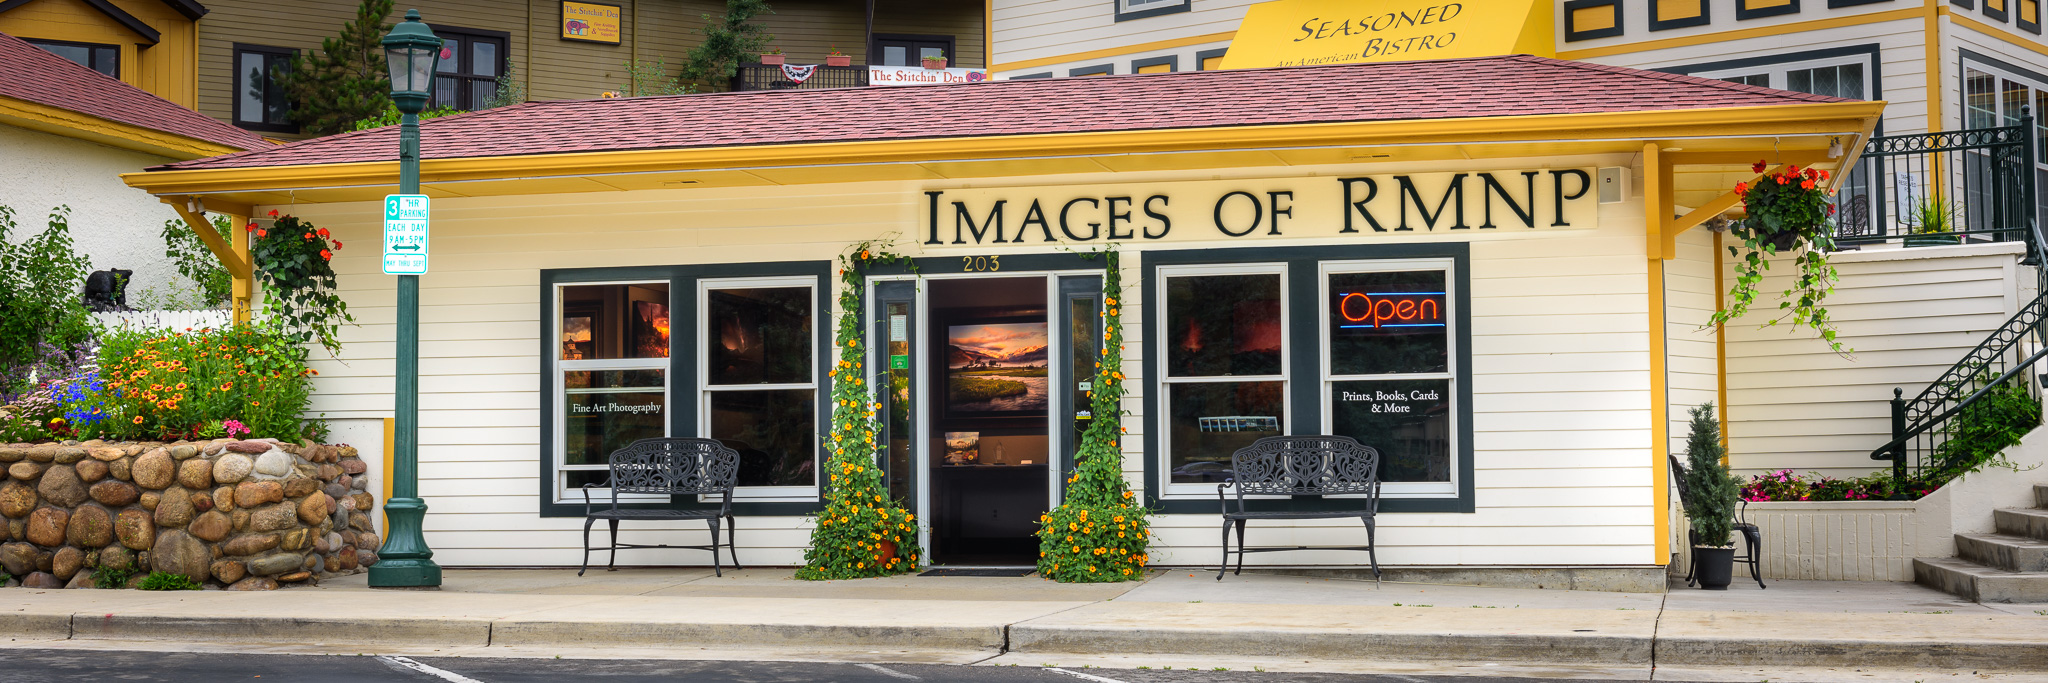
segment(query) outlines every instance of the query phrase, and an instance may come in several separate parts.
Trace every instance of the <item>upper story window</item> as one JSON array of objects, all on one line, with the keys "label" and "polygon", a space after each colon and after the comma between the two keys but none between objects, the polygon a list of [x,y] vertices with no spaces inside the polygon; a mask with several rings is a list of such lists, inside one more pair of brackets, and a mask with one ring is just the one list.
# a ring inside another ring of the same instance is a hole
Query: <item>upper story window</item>
[{"label": "upper story window", "polygon": [[509,37],[508,33],[439,26],[434,26],[435,35],[444,41],[440,59],[436,67],[437,74],[430,107],[447,106],[466,111],[482,108],[492,101],[497,91],[497,81],[507,60],[506,45]]},{"label": "upper story window", "polygon": [[940,35],[874,35],[874,46],[869,55],[877,66],[917,66],[926,58],[944,58],[949,60],[949,66],[959,67],[958,60],[953,51],[954,41],[952,37]]},{"label": "upper story window", "polygon": [[290,102],[277,80],[279,74],[290,70],[296,50],[267,46],[236,44],[234,48],[234,74],[232,84],[234,89],[233,122],[242,128],[263,131],[292,132],[297,129],[289,122]]},{"label": "upper story window", "polygon": [[109,76],[119,78],[119,51],[118,46],[76,42],[27,39],[29,43],[54,54]]},{"label": "upper story window", "polygon": [[1191,11],[1191,0],[1112,0],[1114,4],[1116,21],[1122,21]]}]

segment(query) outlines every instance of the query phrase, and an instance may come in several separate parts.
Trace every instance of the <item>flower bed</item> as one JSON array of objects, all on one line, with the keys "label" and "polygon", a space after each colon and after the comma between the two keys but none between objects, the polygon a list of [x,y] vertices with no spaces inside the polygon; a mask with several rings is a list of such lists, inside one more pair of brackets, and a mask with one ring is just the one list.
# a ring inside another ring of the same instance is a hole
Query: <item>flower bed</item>
[{"label": "flower bed", "polygon": [[306,350],[282,332],[253,325],[172,333],[112,329],[102,333],[95,369],[45,383],[0,411],[0,442],[29,442],[77,439],[164,441],[242,437],[274,438],[290,442],[324,437],[324,423],[303,418],[311,397],[311,377],[318,373],[305,366]]},{"label": "flower bed", "polygon": [[374,506],[365,464],[352,446],[217,438],[209,441],[135,442],[76,441],[0,444],[0,460],[8,480],[0,484],[0,559],[1,583],[38,588],[134,587],[153,572],[184,577],[196,585],[220,586],[232,590],[267,590],[336,573],[352,573],[376,562],[380,542],[369,517]]}]

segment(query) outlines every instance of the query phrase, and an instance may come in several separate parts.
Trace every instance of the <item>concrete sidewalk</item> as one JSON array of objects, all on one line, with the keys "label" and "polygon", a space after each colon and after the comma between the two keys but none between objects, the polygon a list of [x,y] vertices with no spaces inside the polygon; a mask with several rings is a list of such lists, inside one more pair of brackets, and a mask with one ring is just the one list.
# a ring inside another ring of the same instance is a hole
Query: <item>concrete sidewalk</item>
[{"label": "concrete sidewalk", "polygon": [[1752,584],[1722,593],[1680,589],[1664,595],[1365,582],[1264,574],[1215,579],[1213,574],[1188,570],[1158,572],[1139,584],[1063,585],[1032,578],[912,577],[832,582],[796,582],[787,570],[730,571],[722,578],[694,568],[575,574],[573,570],[455,570],[440,592],[370,591],[361,576],[272,593],[0,590],[0,635],[16,645],[195,647],[257,644],[332,652],[589,656],[601,651],[718,658],[856,655],[880,661],[1135,666],[1225,662],[1282,670],[1528,671],[1579,676],[1665,678],[1672,669],[1693,671],[1693,680],[1785,678],[1784,672],[1835,669],[1998,672],[2048,675],[2048,605],[1982,606],[1904,583],[1777,582],[1762,592]]}]

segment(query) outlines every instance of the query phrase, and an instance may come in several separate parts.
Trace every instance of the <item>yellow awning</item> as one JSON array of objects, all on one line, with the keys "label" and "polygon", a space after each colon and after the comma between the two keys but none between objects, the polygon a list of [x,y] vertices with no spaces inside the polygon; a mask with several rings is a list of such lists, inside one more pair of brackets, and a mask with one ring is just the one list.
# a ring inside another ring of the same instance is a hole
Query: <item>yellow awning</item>
[{"label": "yellow awning", "polygon": [[1554,18],[1549,0],[1276,0],[1251,6],[1220,65],[1226,69],[1459,58],[1520,54],[1555,56]]}]

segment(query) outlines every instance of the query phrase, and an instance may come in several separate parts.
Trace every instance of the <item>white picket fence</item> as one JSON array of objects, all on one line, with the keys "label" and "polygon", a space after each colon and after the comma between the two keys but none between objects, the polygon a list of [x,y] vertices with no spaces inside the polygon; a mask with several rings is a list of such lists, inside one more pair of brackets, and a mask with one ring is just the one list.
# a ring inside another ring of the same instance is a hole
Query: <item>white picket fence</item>
[{"label": "white picket fence", "polygon": [[161,310],[114,312],[100,312],[92,314],[100,323],[108,327],[141,330],[162,330],[177,331],[227,327],[233,324],[232,312],[228,310]]}]

